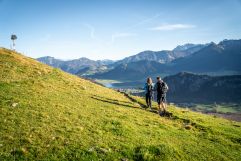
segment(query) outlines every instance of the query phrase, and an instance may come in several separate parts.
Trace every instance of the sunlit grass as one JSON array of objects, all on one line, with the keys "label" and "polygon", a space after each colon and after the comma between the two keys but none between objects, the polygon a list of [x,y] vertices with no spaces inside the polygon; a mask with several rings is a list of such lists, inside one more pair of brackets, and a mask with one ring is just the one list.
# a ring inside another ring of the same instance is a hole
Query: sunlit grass
[{"label": "sunlit grass", "polygon": [[181,109],[171,105],[169,109],[173,114],[173,118],[164,118],[141,108],[139,104],[144,104],[144,100],[139,97],[133,97],[136,101],[134,102],[122,94],[115,91],[98,85],[39,63],[32,59],[27,58],[20,55],[4,49],[0,49],[0,160],[97,160],[101,159],[106,160],[195,160],[241,160],[241,132],[240,123],[226,120]]}]

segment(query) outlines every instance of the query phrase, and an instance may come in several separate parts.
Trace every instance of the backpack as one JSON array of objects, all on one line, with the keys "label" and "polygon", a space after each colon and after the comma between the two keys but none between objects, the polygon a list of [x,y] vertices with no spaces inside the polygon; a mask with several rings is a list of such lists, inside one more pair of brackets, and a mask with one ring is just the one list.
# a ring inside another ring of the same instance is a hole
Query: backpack
[{"label": "backpack", "polygon": [[157,92],[161,94],[166,94],[168,90],[168,87],[166,83],[164,82],[157,82]]},{"label": "backpack", "polygon": [[153,86],[151,84],[147,84],[147,93],[151,94],[153,90]]}]

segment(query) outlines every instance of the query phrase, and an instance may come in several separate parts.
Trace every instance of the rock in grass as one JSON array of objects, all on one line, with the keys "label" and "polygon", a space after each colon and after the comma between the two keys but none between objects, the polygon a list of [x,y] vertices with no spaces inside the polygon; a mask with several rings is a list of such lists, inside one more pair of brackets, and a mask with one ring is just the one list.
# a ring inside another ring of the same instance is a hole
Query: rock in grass
[{"label": "rock in grass", "polygon": [[14,103],[10,106],[15,107],[19,104],[18,103]]},{"label": "rock in grass", "polygon": [[88,149],[89,152],[93,152],[95,149],[96,148],[92,147]]},{"label": "rock in grass", "polygon": [[185,129],[189,130],[193,128],[192,127],[191,125],[185,125]]},{"label": "rock in grass", "polygon": [[99,148],[100,152],[105,153],[107,153],[111,151],[111,149],[101,148]]}]

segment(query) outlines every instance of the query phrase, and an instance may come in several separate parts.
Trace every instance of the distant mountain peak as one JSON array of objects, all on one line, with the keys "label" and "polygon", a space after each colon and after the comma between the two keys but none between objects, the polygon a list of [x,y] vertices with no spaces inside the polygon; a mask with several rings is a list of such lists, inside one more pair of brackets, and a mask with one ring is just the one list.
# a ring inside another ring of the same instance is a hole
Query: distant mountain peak
[{"label": "distant mountain peak", "polygon": [[178,73],[174,76],[181,76],[192,75],[196,75],[194,73],[190,72],[183,71]]},{"label": "distant mountain peak", "polygon": [[44,56],[42,57],[36,58],[41,60],[42,59],[54,59],[58,60],[54,57],[50,56]]},{"label": "distant mountain peak", "polygon": [[230,46],[228,47],[235,45],[239,45],[239,47],[241,43],[241,39],[233,40],[235,39],[231,40],[224,39],[223,41],[219,42],[219,44],[217,45],[224,47],[224,48]]},{"label": "distant mountain peak", "polygon": [[197,44],[187,43],[188,44],[180,45],[179,45],[172,50],[175,51],[183,51],[196,46],[198,45],[202,45],[201,44]]}]

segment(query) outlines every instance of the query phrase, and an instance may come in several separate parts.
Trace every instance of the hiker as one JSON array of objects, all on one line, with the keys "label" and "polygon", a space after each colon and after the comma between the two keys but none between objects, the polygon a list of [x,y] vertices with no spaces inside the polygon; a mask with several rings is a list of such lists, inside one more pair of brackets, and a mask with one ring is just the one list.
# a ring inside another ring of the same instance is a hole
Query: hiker
[{"label": "hiker", "polygon": [[149,78],[147,78],[147,82],[146,82],[144,87],[146,100],[147,107],[150,107],[151,111],[152,109],[152,102],[153,92],[154,86],[152,82],[152,80],[149,76]]},{"label": "hiker", "polygon": [[166,93],[168,89],[168,87],[166,83],[158,76],[157,79],[157,81],[154,87],[154,89],[157,93],[157,98],[158,108],[159,114],[160,116],[164,116],[165,115],[167,111],[165,110],[167,110],[166,107]]}]

